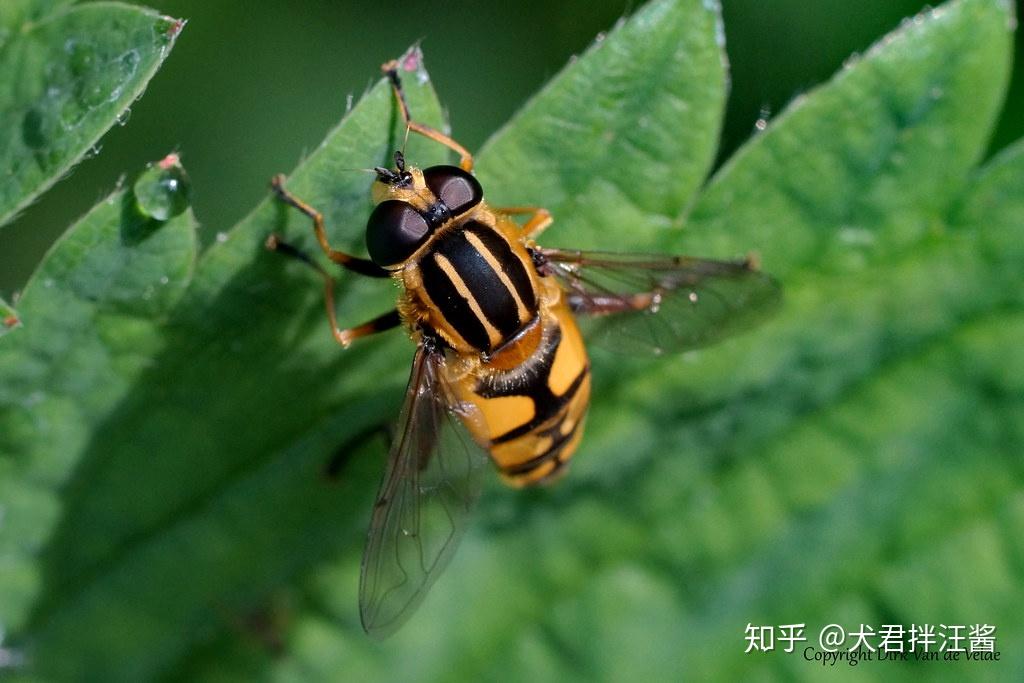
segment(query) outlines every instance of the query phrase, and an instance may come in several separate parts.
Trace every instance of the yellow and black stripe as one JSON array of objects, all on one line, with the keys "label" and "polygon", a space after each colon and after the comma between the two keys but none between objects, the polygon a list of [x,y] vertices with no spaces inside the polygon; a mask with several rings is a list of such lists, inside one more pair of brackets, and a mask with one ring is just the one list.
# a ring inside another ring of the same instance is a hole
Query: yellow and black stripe
[{"label": "yellow and black stripe", "polygon": [[[521,486],[549,481],[559,474],[580,440],[590,393],[590,367],[581,336],[569,309],[560,303],[543,311],[535,326],[541,330],[539,341],[523,360],[507,368],[499,368],[491,364],[482,364],[475,375],[459,385],[462,399],[475,404],[486,422],[486,433],[475,436],[489,444],[492,458],[507,481],[514,485]],[[529,334],[524,334],[513,341],[511,345],[530,345]]]},{"label": "yellow and black stripe", "polygon": [[427,331],[438,334],[457,354],[470,361],[471,369],[448,379],[463,399],[477,406],[485,424],[466,423],[478,441],[487,445],[498,468],[509,483],[520,486],[550,480],[559,473],[579,442],[590,395],[590,366],[580,332],[557,284],[548,276],[540,276],[514,224],[485,216],[480,221],[468,215],[445,225],[427,242],[416,262],[402,271],[414,318]]},{"label": "yellow and black stripe", "polygon": [[[491,453],[505,477],[515,484],[528,484],[547,479],[561,470],[581,436],[583,419],[589,402],[590,376],[589,365],[573,321],[568,317],[569,326],[563,325],[559,316],[553,315],[548,322],[550,327],[533,355],[514,370],[491,373],[478,380],[473,393],[479,397],[477,403],[487,416],[495,411],[489,402],[509,398],[520,401],[518,413],[506,414],[503,419],[505,431],[491,434]],[[512,417],[519,417],[519,423],[509,428],[508,423]]]},{"label": "yellow and black stripe", "polygon": [[427,309],[434,313],[428,321],[456,350],[489,353],[499,348],[532,322],[539,310],[533,266],[525,249],[494,228],[476,221],[469,220],[437,237],[418,264],[423,291],[429,300]]}]

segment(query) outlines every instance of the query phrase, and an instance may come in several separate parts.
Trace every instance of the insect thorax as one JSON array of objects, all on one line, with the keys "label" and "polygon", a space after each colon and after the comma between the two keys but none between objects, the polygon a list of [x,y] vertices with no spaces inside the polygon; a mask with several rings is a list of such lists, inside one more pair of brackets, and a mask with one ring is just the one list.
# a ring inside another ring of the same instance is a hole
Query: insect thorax
[{"label": "insect thorax", "polygon": [[513,339],[535,320],[539,311],[538,276],[523,244],[499,225],[493,226],[469,217],[438,234],[415,264],[407,265],[404,279],[411,303],[422,323],[434,330],[456,351],[491,354]]}]

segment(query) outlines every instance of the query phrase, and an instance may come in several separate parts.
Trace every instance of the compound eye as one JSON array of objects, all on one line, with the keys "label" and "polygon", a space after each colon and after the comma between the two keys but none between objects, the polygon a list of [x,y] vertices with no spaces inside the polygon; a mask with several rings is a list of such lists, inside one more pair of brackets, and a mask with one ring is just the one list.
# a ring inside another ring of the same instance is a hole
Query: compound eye
[{"label": "compound eye", "polygon": [[424,170],[423,175],[427,186],[439,200],[445,204],[453,216],[460,214],[468,210],[480,202],[483,196],[482,188],[478,181],[469,173],[457,167],[451,166],[434,166]]},{"label": "compound eye", "polygon": [[428,238],[430,231],[426,219],[408,203],[397,200],[386,200],[377,205],[368,219],[366,241],[370,257],[378,265],[385,268],[400,264],[409,258]]}]

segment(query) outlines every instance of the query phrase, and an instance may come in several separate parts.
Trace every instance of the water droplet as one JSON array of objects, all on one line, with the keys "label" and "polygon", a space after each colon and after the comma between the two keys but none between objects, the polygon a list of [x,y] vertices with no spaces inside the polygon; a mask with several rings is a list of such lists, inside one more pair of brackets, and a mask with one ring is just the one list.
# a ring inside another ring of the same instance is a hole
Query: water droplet
[{"label": "water droplet", "polygon": [[228,241],[229,237],[227,233],[223,232],[218,232],[215,239],[219,243],[224,243]]},{"label": "water droplet", "polygon": [[606,39],[607,35],[605,32],[599,32],[594,39],[594,44],[600,44]]},{"label": "water droplet", "polygon": [[843,68],[847,70],[852,69],[860,60],[861,56],[859,52],[854,52],[843,61]]},{"label": "water droplet", "polygon": [[758,119],[755,122],[754,126],[757,131],[761,132],[767,129],[769,120],[771,115],[771,109],[768,105],[763,105],[760,110]]},{"label": "water droplet", "polygon": [[159,162],[150,166],[135,182],[133,189],[139,211],[144,215],[160,221],[165,221],[184,212],[189,206],[191,187],[190,182],[177,154],[172,153]]},{"label": "water droplet", "polygon": [[169,280],[170,281],[168,276],[165,275],[160,277],[159,281],[161,285],[165,285],[169,284]]},{"label": "water droplet", "polygon": [[141,61],[141,57],[139,51],[136,49],[132,49],[122,54],[119,61],[123,72],[130,75],[133,75],[137,69]]},{"label": "water droplet", "polygon": [[131,108],[127,108],[116,117],[116,123],[120,126],[125,126],[130,118],[131,114]]}]

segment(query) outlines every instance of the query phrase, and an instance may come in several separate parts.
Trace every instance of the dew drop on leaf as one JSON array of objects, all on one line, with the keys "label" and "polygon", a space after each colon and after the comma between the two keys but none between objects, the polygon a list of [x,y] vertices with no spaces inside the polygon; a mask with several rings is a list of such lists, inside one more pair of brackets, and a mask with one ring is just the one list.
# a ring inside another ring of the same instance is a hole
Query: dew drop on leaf
[{"label": "dew drop on leaf", "polygon": [[172,153],[159,162],[150,166],[136,181],[133,188],[138,208],[143,215],[163,222],[180,214],[189,207],[191,188],[189,178],[181,165],[178,155]]},{"label": "dew drop on leaf", "polygon": [[754,127],[757,132],[764,132],[768,127],[770,118],[772,113],[770,107],[766,106],[762,106],[759,112],[758,118],[755,122]]}]

